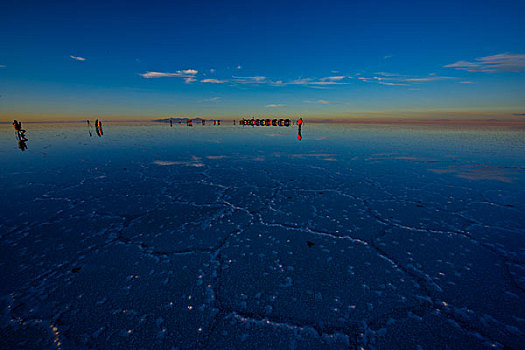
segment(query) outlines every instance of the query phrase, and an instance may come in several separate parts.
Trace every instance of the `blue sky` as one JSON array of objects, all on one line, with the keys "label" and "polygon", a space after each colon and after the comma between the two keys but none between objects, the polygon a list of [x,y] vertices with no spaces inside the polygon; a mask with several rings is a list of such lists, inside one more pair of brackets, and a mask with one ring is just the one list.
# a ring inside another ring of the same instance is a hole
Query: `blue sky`
[{"label": "blue sky", "polygon": [[384,115],[432,117],[447,114],[458,118],[484,116],[512,117],[525,111],[525,28],[522,23],[525,6],[524,1],[428,1],[406,2],[382,1],[292,1],[185,1],[129,3],[122,1],[5,1],[0,6],[0,120],[19,115],[31,119],[72,119],[93,115],[118,118],[153,117],[172,115],[205,116],[274,115],[320,117],[355,117]]}]

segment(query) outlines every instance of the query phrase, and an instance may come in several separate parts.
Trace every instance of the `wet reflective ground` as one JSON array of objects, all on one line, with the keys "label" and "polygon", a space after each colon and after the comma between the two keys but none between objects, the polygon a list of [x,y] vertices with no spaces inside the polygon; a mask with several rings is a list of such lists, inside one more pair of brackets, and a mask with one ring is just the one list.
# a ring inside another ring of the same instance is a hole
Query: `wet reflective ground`
[{"label": "wet reflective ground", "polygon": [[304,125],[300,142],[297,127],[257,127],[198,125],[191,127],[158,123],[104,123],[103,136],[90,135],[86,124],[24,124],[28,146],[22,153],[11,125],[0,124],[0,276],[1,348],[80,348],[229,349],[233,348],[312,349],[447,349],[518,349],[525,339],[525,141],[523,129],[496,127],[361,125]]}]

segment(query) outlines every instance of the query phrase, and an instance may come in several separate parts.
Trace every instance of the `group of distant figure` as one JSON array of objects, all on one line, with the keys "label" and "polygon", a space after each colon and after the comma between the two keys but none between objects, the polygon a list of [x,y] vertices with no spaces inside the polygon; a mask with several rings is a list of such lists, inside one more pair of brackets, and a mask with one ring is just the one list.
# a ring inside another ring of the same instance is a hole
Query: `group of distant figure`
[{"label": "group of distant figure", "polygon": [[25,151],[28,148],[26,143],[28,140],[26,136],[25,137],[26,130],[22,129],[22,123],[16,120],[14,120],[12,124],[15,130],[15,132],[18,142],[18,146],[21,151]]},{"label": "group of distant figure", "polygon": [[[249,119],[244,119],[239,121],[239,125],[262,126],[288,126],[298,124],[298,140],[301,141],[302,139],[301,131],[303,123],[302,117],[296,121],[290,121],[290,119]],[[22,129],[22,123],[14,119],[13,124],[18,142],[18,146],[21,151],[24,151],[28,148],[26,143],[28,140],[25,134],[26,130]],[[102,122],[96,119],[94,124],[94,128],[97,136],[101,137],[103,134]],[[93,135],[91,122],[87,119],[88,130],[90,137]],[[186,126],[192,126],[194,122],[190,119],[186,120]],[[221,125],[221,120],[213,120],[213,125]],[[201,120],[202,125],[206,125],[206,120]],[[173,120],[170,119],[170,126],[173,126]],[[178,124],[182,124],[181,120],[178,120]],[[236,124],[235,119],[232,124]]]},{"label": "group of distant figure", "polygon": [[[253,118],[249,119],[243,118],[237,122],[238,124],[244,126],[281,126],[288,127],[292,125],[298,125],[298,140],[301,141],[303,137],[302,136],[302,128],[303,122],[302,117],[296,120],[284,119],[257,119]],[[193,119],[175,119],[176,122],[180,125],[184,123],[188,126],[193,126]],[[221,125],[221,120],[212,120],[213,125]],[[170,127],[173,127],[173,122],[174,120],[169,118]],[[206,120],[200,120],[202,125],[206,125]],[[233,119],[233,125],[236,125],[237,121]]]},{"label": "group of distant figure", "polygon": [[[185,119],[185,124],[188,126],[193,126],[193,120],[189,119],[187,119],[186,121]],[[213,120],[209,122],[213,122],[213,125],[221,125],[221,120]],[[173,120],[171,119],[169,120],[170,124],[170,127],[174,126],[173,125]],[[204,125],[206,125],[206,120],[201,120],[201,124]],[[183,123],[182,120],[178,120],[178,124],[180,125]]]}]

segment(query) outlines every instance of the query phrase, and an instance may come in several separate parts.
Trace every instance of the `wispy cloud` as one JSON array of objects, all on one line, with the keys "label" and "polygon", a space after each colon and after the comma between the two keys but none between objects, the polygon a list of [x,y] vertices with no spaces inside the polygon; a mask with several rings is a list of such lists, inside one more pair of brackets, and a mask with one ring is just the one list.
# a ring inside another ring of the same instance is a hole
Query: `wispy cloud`
[{"label": "wispy cloud", "polygon": [[384,72],[377,72],[373,74],[387,77],[395,77],[400,75],[396,73]]},{"label": "wispy cloud", "polygon": [[428,82],[444,80],[455,79],[457,78],[445,76],[429,76],[431,77],[417,78],[410,78],[402,79],[402,81],[409,82],[419,83],[424,82]]},{"label": "wispy cloud", "polygon": [[221,100],[221,97],[215,96],[217,97],[213,97],[203,100],[205,102],[216,102]]},{"label": "wispy cloud", "polygon": [[301,85],[305,86],[318,85],[324,86],[335,85],[345,85],[349,83],[338,82],[340,81],[326,80],[321,80],[327,78],[323,78],[316,80],[312,78],[302,78],[304,79],[300,79],[294,80],[283,84],[290,85]]},{"label": "wispy cloud", "polygon": [[80,61],[84,61],[87,59],[83,57],[70,55],[69,57],[75,60]]},{"label": "wispy cloud", "polygon": [[503,53],[494,55],[481,57],[477,58],[473,61],[458,61],[454,63],[443,66],[449,68],[453,68],[459,70],[463,70],[471,72],[485,72],[489,73],[500,72],[517,72],[525,70],[525,54],[516,54]]},{"label": "wispy cloud", "polygon": [[335,85],[345,85],[349,83],[341,82],[342,79],[349,78],[345,76],[334,76],[324,77],[319,79],[311,78],[303,78],[289,81],[277,80],[271,80],[264,76],[236,76],[232,76],[234,83],[243,84],[262,84],[274,86],[300,85],[304,86],[317,87],[321,87]]},{"label": "wispy cloud", "polygon": [[281,104],[268,104],[270,105],[266,105],[265,107],[272,108],[280,108],[287,107],[287,105]]},{"label": "wispy cloud", "polygon": [[408,84],[401,83],[397,83],[381,81],[378,83],[382,85],[393,86],[407,86]]},{"label": "wispy cloud", "polygon": [[[142,77],[147,79],[156,78],[168,78],[170,77],[183,78],[186,83],[191,83],[196,82],[218,84],[229,83],[235,85],[258,85],[281,86],[289,86],[297,85],[320,89],[326,89],[338,85],[345,85],[350,83],[345,81],[354,77],[343,75],[336,75],[317,78],[302,78],[288,81],[267,79],[267,77],[262,75],[244,76],[232,75],[230,79],[208,78],[206,72],[200,73],[195,69],[185,69],[172,72],[167,72],[149,71],[139,74]],[[208,72],[214,73],[215,69],[211,68]]]},{"label": "wispy cloud", "polygon": [[471,81],[460,81],[457,83],[462,84],[475,84]]},{"label": "wispy cloud", "polygon": [[267,82],[266,77],[264,76],[232,76],[235,80],[236,82],[241,83],[263,83]]},{"label": "wispy cloud", "polygon": [[0,68],[5,68],[7,66],[5,65],[0,65]]},{"label": "wispy cloud", "polygon": [[424,83],[447,80],[458,79],[454,77],[444,76],[438,76],[433,73],[429,74],[426,76],[409,76],[401,75],[396,73],[382,72],[375,72],[374,76],[368,77],[358,76],[357,79],[363,82],[370,83],[375,83],[383,85],[392,86],[405,86]]},{"label": "wispy cloud", "polygon": [[343,75],[344,76],[333,76],[325,77],[318,80],[325,81],[339,81],[347,77]]},{"label": "wispy cloud", "polygon": [[321,99],[319,100],[314,101],[310,100],[306,100],[305,102],[308,103],[315,103],[327,105],[332,104],[336,104],[338,103],[334,101],[330,101]]},{"label": "wispy cloud", "polygon": [[243,68],[241,67],[243,66],[239,65],[235,68],[239,70]]},{"label": "wispy cloud", "polygon": [[227,82],[226,80],[210,79],[202,79],[201,82],[204,83],[210,83],[219,84]]},{"label": "wispy cloud", "polygon": [[139,75],[145,78],[151,78],[172,77],[193,78],[198,72],[197,70],[193,69],[186,69],[184,70],[179,70],[174,73],[164,72],[152,72],[150,71]]}]

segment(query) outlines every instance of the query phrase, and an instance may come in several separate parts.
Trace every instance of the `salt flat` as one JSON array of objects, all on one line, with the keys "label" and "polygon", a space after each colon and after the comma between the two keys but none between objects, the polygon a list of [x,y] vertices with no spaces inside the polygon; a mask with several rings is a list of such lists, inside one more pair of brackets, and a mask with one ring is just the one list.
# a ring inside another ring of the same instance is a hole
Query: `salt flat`
[{"label": "salt flat", "polygon": [[525,140],[522,129],[484,126],[305,125],[299,142],[296,127],[242,127],[228,124],[190,127],[157,123],[106,123],[103,137],[90,136],[84,124],[26,124],[29,149],[20,153],[10,125],[0,125],[0,270],[1,348],[96,348],[323,349],[447,349],[518,349],[525,339]]}]

